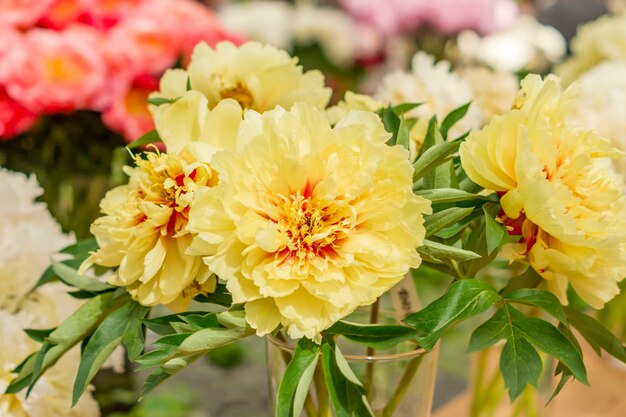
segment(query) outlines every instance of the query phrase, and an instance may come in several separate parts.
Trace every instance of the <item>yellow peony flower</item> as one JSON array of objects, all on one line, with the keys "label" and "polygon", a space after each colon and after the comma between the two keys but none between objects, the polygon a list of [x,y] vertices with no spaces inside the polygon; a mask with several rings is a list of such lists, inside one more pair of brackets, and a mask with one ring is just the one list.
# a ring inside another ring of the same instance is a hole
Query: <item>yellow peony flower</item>
[{"label": "yellow peony flower", "polygon": [[[289,56],[285,51],[255,42],[250,42],[237,46],[229,42],[221,42],[213,49],[205,43],[198,44],[194,51],[187,71],[179,69],[168,70],[161,79],[159,92],[155,92],[150,96],[175,99],[185,94],[188,80],[192,90],[202,93],[208,101],[208,107],[213,109],[221,100],[229,98],[235,100],[245,109],[252,109],[259,112],[267,111],[279,106],[289,109],[295,102],[305,102],[319,108],[325,108],[331,96],[331,90],[324,86],[324,78],[321,72],[315,70],[304,72],[301,66],[297,65],[298,60]],[[168,103],[158,107],[168,107]]]},{"label": "yellow peony flower", "polygon": [[422,244],[424,237],[423,214],[430,213],[430,202],[412,193],[412,167],[408,160],[408,152],[400,146],[390,147],[385,144],[389,137],[378,117],[374,113],[354,111],[347,114],[332,128],[324,112],[299,102],[289,111],[279,108],[261,115],[252,111],[246,112],[240,131],[237,151],[217,154],[212,162],[220,177],[220,185],[197,192],[189,217],[189,230],[198,234],[190,251],[204,254],[209,268],[225,281],[235,303],[245,303],[247,321],[262,335],[271,332],[281,323],[293,338],[305,337],[318,340],[322,331],[360,306],[371,304],[383,293],[399,281],[409,269],[419,266],[421,260],[415,249]]},{"label": "yellow peony flower", "polygon": [[522,236],[520,242],[506,246],[504,252],[507,257],[527,262],[544,278],[547,288],[558,296],[562,303],[567,304],[566,291],[569,283],[585,301],[595,308],[600,308],[619,292],[617,283],[626,276],[626,221],[623,215],[626,210],[626,198],[622,191],[623,179],[613,171],[606,158],[621,155],[606,140],[593,133],[569,126],[566,121],[576,97],[576,90],[571,88],[563,92],[558,77],[550,76],[542,81],[539,76],[531,75],[522,80],[522,89],[516,100],[515,109],[503,116],[495,116],[489,125],[478,132],[472,132],[460,150],[463,167],[473,181],[500,194],[503,212],[500,219],[512,235]]},{"label": "yellow peony flower", "polygon": [[119,268],[109,281],[112,285],[125,286],[134,299],[145,305],[165,304],[176,311],[186,308],[195,295],[211,292],[215,289],[215,278],[201,258],[186,253],[194,237],[187,229],[188,217],[194,195],[200,188],[216,186],[218,180],[217,173],[210,167],[210,161],[216,151],[234,147],[234,141],[242,115],[242,108],[234,100],[224,100],[210,112],[206,106],[206,99],[199,93],[191,91],[163,111],[157,128],[170,153],[148,152],[135,157],[136,168],[127,168],[129,183],[110,190],[100,204],[105,215],[94,222],[91,231],[98,241],[100,249],[89,257],[80,270],[84,270],[93,264]]},{"label": "yellow peony flower", "polygon": [[381,101],[376,100],[370,96],[347,91],[345,94],[344,99],[335,105],[326,109],[327,116],[331,124],[334,125],[344,117],[351,111],[356,110],[374,112],[387,106],[387,104]]},{"label": "yellow peony flower", "polygon": [[626,13],[618,15],[604,16],[594,21],[581,26],[571,43],[572,56],[556,67],[556,72],[563,80],[567,84],[574,82],[583,74],[597,65],[605,61],[621,61],[626,60]]}]

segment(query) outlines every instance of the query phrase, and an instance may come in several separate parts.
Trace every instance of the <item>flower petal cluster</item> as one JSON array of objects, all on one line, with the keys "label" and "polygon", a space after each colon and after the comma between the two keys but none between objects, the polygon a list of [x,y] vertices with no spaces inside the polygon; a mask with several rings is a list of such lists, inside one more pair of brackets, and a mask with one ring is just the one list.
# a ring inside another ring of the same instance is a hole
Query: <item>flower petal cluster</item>
[{"label": "flower petal cluster", "polygon": [[607,61],[626,60],[626,13],[604,16],[580,27],[576,35],[571,42],[572,56],[556,68],[556,72],[563,80],[567,84],[574,82],[581,75],[602,62]]},{"label": "flower petal cluster", "polygon": [[387,36],[410,31],[414,31],[422,27],[432,27],[439,33],[446,35],[454,34],[467,29],[472,29],[484,34],[493,32],[503,28],[512,22],[518,13],[517,5],[509,0],[391,0],[384,2],[377,0],[341,0],[341,5],[359,21],[363,24],[373,27],[382,34]]},{"label": "flower petal cluster", "polygon": [[508,72],[502,72],[494,71],[486,67],[479,66],[459,68],[456,72],[461,78],[469,83],[474,98],[473,103],[481,110],[482,118],[481,126],[487,124],[494,115],[500,115],[505,113],[510,109],[519,88],[519,82],[516,76]]},{"label": "flower petal cluster", "polygon": [[501,195],[502,212],[500,218],[511,234],[520,236],[520,241],[504,247],[506,256],[529,263],[545,280],[545,285],[566,305],[568,283],[591,307],[600,308],[619,292],[618,284],[626,275],[626,220],[623,214],[626,209],[626,198],[623,191],[623,178],[615,173],[605,158],[622,156],[609,142],[592,131],[585,131],[566,122],[577,97],[576,88],[570,88],[563,92],[558,77],[549,76],[544,80],[532,74],[524,79],[513,110],[502,116],[495,116],[488,126],[477,132],[472,132],[460,149],[462,165],[474,182]]},{"label": "flower petal cluster", "polygon": [[16,394],[3,394],[15,375],[12,371],[29,355],[38,350],[39,344],[31,340],[22,329],[27,328],[47,329],[57,326],[77,308],[81,302],[67,294],[67,287],[60,283],[48,284],[30,292],[48,265],[50,256],[73,241],[72,237],[63,234],[43,203],[36,203],[35,199],[43,192],[34,177],[8,171],[0,168],[0,216],[3,220],[0,226],[0,416],[47,417],[96,417],[100,415],[98,405],[89,393],[83,395],[75,408],[71,408],[73,382],[79,363],[80,354],[78,348],[66,355],[40,379],[27,399],[24,392]]},{"label": "flower petal cluster", "polygon": [[231,98],[238,102],[242,108],[263,112],[279,106],[289,109],[295,102],[304,102],[323,109],[330,99],[331,90],[324,86],[324,78],[321,72],[315,70],[304,72],[301,66],[297,66],[297,58],[292,58],[284,51],[255,42],[248,42],[238,47],[230,42],[220,42],[214,49],[205,43],[198,44],[194,50],[191,60],[186,72],[178,71],[173,76],[166,73],[161,82],[161,90],[153,96],[175,99],[185,94],[188,78],[192,90],[201,92],[208,101],[209,108],[215,107],[217,103],[224,99]]},{"label": "flower petal cluster", "polygon": [[[626,152],[626,76],[626,61],[617,61],[615,62],[607,62],[600,64],[581,76],[579,80],[580,88],[580,97],[575,104],[573,112],[569,119],[573,124],[577,124],[586,129],[595,130],[601,135],[611,140],[612,144],[623,152]],[[626,156],[614,160],[619,172],[626,176]]]},{"label": "flower petal cluster", "polygon": [[412,193],[412,170],[407,151],[400,146],[389,147],[385,143],[389,137],[380,120],[373,112],[351,111],[332,128],[323,111],[299,102],[289,111],[280,108],[261,114],[248,110],[240,127],[235,151],[215,154],[211,164],[221,177],[218,186],[197,191],[189,217],[189,229],[197,234],[191,252],[204,255],[209,268],[225,281],[235,303],[245,303],[246,319],[259,335],[270,333],[281,323],[292,338],[306,337],[319,341],[319,333],[360,306],[370,304],[400,280],[409,269],[420,265],[420,257],[415,250],[424,240],[423,214],[430,213],[430,202]]},{"label": "flower petal cluster", "polygon": [[[240,38],[227,32],[207,7],[193,0],[1,0],[0,5],[0,138],[10,138],[28,129],[38,115],[87,109],[102,112],[105,124],[131,141],[137,138],[137,134],[154,127],[147,113],[147,103],[136,104],[134,99],[146,88],[146,83],[138,87],[137,80],[152,77],[158,78],[166,69],[174,66],[182,56],[183,63],[187,63],[193,47],[201,40],[213,45],[222,40],[241,42]],[[5,108],[18,112],[14,117]],[[149,92],[157,89],[154,84]]]},{"label": "flower petal cluster", "polygon": [[[92,264],[119,268],[109,281],[112,285],[125,286],[134,299],[147,306],[164,304],[175,310],[184,310],[196,295],[211,292],[215,289],[215,277],[200,257],[187,254],[187,250],[194,237],[186,228],[194,195],[199,189],[216,186],[218,180],[216,172],[211,168],[210,161],[215,151],[229,147],[228,137],[236,131],[243,110],[231,99],[221,103],[211,112],[207,110],[205,98],[196,92],[190,91],[187,96],[199,98],[210,125],[205,131],[211,133],[203,136],[193,136],[196,131],[184,123],[198,114],[190,111],[185,97],[164,111],[159,128],[169,153],[147,152],[134,158],[136,167],[127,169],[129,183],[115,188],[107,193],[101,204],[103,215],[92,224],[91,230],[101,248],[89,257],[81,269],[85,270]],[[181,121],[184,128],[173,133]],[[220,146],[219,139],[225,144]]]}]

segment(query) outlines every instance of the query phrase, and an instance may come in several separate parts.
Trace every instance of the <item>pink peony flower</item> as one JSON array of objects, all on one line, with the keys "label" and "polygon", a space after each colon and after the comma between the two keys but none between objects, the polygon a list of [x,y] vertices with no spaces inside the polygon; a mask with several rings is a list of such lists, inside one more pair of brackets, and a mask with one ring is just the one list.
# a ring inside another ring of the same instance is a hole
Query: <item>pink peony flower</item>
[{"label": "pink peony flower", "polygon": [[[177,27],[179,32],[178,43],[178,47],[184,57],[190,57],[191,53],[196,45],[203,41],[212,46],[222,41],[229,41],[239,45],[245,41],[243,37],[230,33],[222,26],[217,17],[210,9],[194,1],[185,0],[173,2],[170,0],[158,0],[162,7],[161,14],[164,19],[168,19],[171,25]],[[186,22],[181,25],[180,22]]]},{"label": "pink peony flower", "polygon": [[30,111],[14,100],[7,94],[4,88],[0,85],[0,140],[4,140],[12,138],[12,137],[30,129],[36,121],[37,115]]},{"label": "pink peony flower", "polygon": [[0,26],[5,26],[5,25],[23,28],[27,28],[35,24],[46,12],[54,0],[0,0]]},{"label": "pink peony flower", "polygon": [[362,24],[370,25],[384,35],[389,36],[404,32],[414,31],[424,26],[430,26],[442,34],[449,35],[468,29],[475,30],[486,34],[503,28],[511,24],[518,13],[517,4],[512,0],[357,0],[341,0],[341,5]]},{"label": "pink peony flower", "polygon": [[101,29],[108,29],[119,23],[123,19],[133,14],[137,13],[136,9],[144,3],[150,3],[150,0],[76,0],[81,4],[83,12],[81,19],[83,22]]},{"label": "pink peony flower", "polygon": [[447,35],[455,34],[468,29],[474,30],[482,34],[488,34],[510,26],[518,15],[518,8],[515,2],[508,0],[438,0],[436,1],[426,1],[424,9],[424,21],[428,22],[437,32]]},{"label": "pink peony flower", "polygon": [[102,39],[96,31],[83,25],[75,25],[60,31],[54,31],[47,29],[32,29],[23,35],[23,44],[18,48],[14,47],[7,51],[0,62],[0,79],[10,96],[17,100],[30,110],[39,113],[61,112],[84,108],[98,110],[104,107],[108,98],[105,89],[105,83],[107,79],[107,67],[102,51]]},{"label": "pink peony flower", "polygon": [[145,14],[143,10],[125,19],[110,29],[107,38],[107,44],[110,61],[113,67],[118,69],[118,74],[125,76],[146,73],[160,73],[174,65],[179,55],[178,42],[180,27],[184,26],[187,22],[178,22],[179,27],[174,28],[166,17],[162,19],[150,13]]},{"label": "pink peony flower", "polygon": [[382,34],[388,36],[415,29],[422,23],[423,10],[425,1],[421,0],[341,0],[341,6],[356,18],[359,23],[370,26]]},{"label": "pink peony flower", "polygon": [[102,119],[106,126],[122,135],[129,143],[148,132],[154,129],[154,123],[148,108],[147,98],[150,93],[159,89],[159,78],[149,75],[142,75],[129,82],[119,82],[116,87],[115,85],[113,99],[110,107],[103,112]]},{"label": "pink peony flower", "polygon": [[37,22],[38,26],[58,30],[62,29],[71,24],[79,22],[84,12],[81,4],[81,0],[53,0],[46,12]]}]

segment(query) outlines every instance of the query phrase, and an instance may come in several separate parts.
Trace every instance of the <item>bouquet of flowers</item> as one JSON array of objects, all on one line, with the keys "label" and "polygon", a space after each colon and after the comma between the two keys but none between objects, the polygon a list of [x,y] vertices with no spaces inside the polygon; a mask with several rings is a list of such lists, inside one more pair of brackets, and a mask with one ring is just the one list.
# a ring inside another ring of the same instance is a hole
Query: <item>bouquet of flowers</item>
[{"label": "bouquet of flowers", "polygon": [[[389,400],[380,405],[373,400],[375,366],[358,376],[349,363],[346,343],[365,346],[370,358],[378,351],[404,345],[408,351],[433,350],[446,329],[473,316],[481,319],[470,340],[470,351],[482,350],[504,340],[500,368],[512,400],[539,378],[543,366],[539,351],[554,358],[561,378],[555,394],[572,378],[588,383],[579,338],[625,362],[625,347],[580,306],[599,309],[619,292],[618,284],[626,275],[626,202],[623,180],[605,160],[623,155],[596,133],[573,126],[568,120],[577,96],[575,87],[563,90],[556,76],[527,75],[509,110],[478,129],[453,135],[455,124],[468,113],[469,102],[441,118],[427,119],[422,143],[412,142],[411,129],[422,121],[410,116],[420,103],[387,104],[354,94],[336,107],[327,108],[330,94],[319,71],[304,72],[286,52],[258,43],[233,44],[225,41],[214,48],[202,42],[196,46],[187,69],[167,70],[148,101],[156,129],[128,146],[135,164],[125,168],[129,183],[110,190],[100,204],[103,215],[91,225],[94,237],[64,250],[74,258],[53,263],[39,281],[38,288],[58,279],[76,289],[70,294],[87,301],[58,327],[27,331],[42,347],[16,367],[6,393],[34,387],[45,372],[78,343],[83,347],[72,396],[75,404],[112,351],[122,343],[139,369],[153,369],[142,388],[144,394],[209,351],[256,334],[292,348],[283,357],[286,367],[277,389],[275,416],[406,416],[399,404],[418,401],[405,391],[421,361],[411,361]],[[379,321],[383,295],[414,278],[426,280],[433,269],[448,276],[451,284],[438,299],[417,311],[399,309],[397,323]],[[504,274],[493,272],[497,257],[509,261]],[[372,306],[367,323],[352,319],[367,306]],[[154,306],[166,305],[173,314],[156,316]],[[154,343],[146,342],[147,331],[159,336]],[[98,278],[109,270],[108,283]],[[151,144],[162,140],[164,148]]]}]

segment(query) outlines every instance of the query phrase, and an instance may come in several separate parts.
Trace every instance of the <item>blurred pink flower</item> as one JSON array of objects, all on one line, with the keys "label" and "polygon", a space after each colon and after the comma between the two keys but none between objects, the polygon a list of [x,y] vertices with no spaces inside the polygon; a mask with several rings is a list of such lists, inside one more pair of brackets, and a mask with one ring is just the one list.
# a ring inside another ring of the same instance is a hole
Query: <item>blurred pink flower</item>
[{"label": "blurred pink flower", "polygon": [[81,0],[52,0],[51,4],[44,14],[37,23],[38,26],[59,30],[73,23],[79,22],[84,12],[81,4]]},{"label": "blurred pink flower", "polygon": [[149,75],[142,75],[129,82],[120,82],[114,88],[113,100],[110,107],[103,112],[102,119],[106,126],[122,135],[129,143],[148,132],[154,129],[154,124],[148,108],[147,98],[150,93],[159,89],[159,78]]},{"label": "blurred pink flower", "polygon": [[101,29],[108,29],[112,27],[128,16],[134,14],[139,6],[146,3],[150,3],[150,0],[75,0],[80,3],[83,13],[80,20],[85,23]]},{"label": "blurred pink flower", "polygon": [[54,0],[0,0],[0,26],[6,26],[4,25],[26,28],[31,26],[39,20],[46,12]]},{"label": "blurred pink flower", "polygon": [[427,1],[421,0],[341,0],[341,5],[361,23],[372,27],[382,34],[387,36],[414,29],[421,24],[422,20],[424,6]]},{"label": "blurred pink flower", "polygon": [[370,25],[382,34],[388,36],[416,30],[423,26],[429,26],[445,35],[453,34],[468,29],[476,30],[482,33],[488,33],[512,23],[514,18],[517,14],[517,7],[514,0],[366,0],[340,0],[342,6],[362,24]]},{"label": "blurred pink flower", "polygon": [[[196,45],[202,41],[212,46],[222,41],[229,41],[239,45],[244,42],[245,38],[229,32],[223,27],[215,14],[208,8],[194,1],[185,0],[173,2],[170,0],[158,0],[164,8],[162,15],[169,20],[171,25],[177,27],[179,33],[178,44],[179,49],[184,57],[188,58]],[[179,22],[185,22],[183,25]]]},{"label": "blurred pink flower", "polygon": [[14,100],[7,94],[4,88],[0,85],[0,140],[6,140],[31,128],[34,124],[37,118],[36,114],[30,111]]},{"label": "blurred pink flower", "polygon": [[501,30],[511,25],[515,20],[518,14],[518,8],[515,2],[508,0],[439,0],[435,1],[425,1],[424,19],[438,32],[447,36],[468,29],[474,30],[482,34],[487,34]]},{"label": "blurred pink flower", "polygon": [[23,43],[18,47],[9,48],[0,61],[0,80],[10,95],[32,111],[39,113],[48,113],[70,111],[83,108],[101,110],[106,104],[105,83],[107,79],[107,68],[101,46],[103,41],[98,32],[84,25],[75,25],[59,31],[37,28],[30,30],[23,35]]}]

